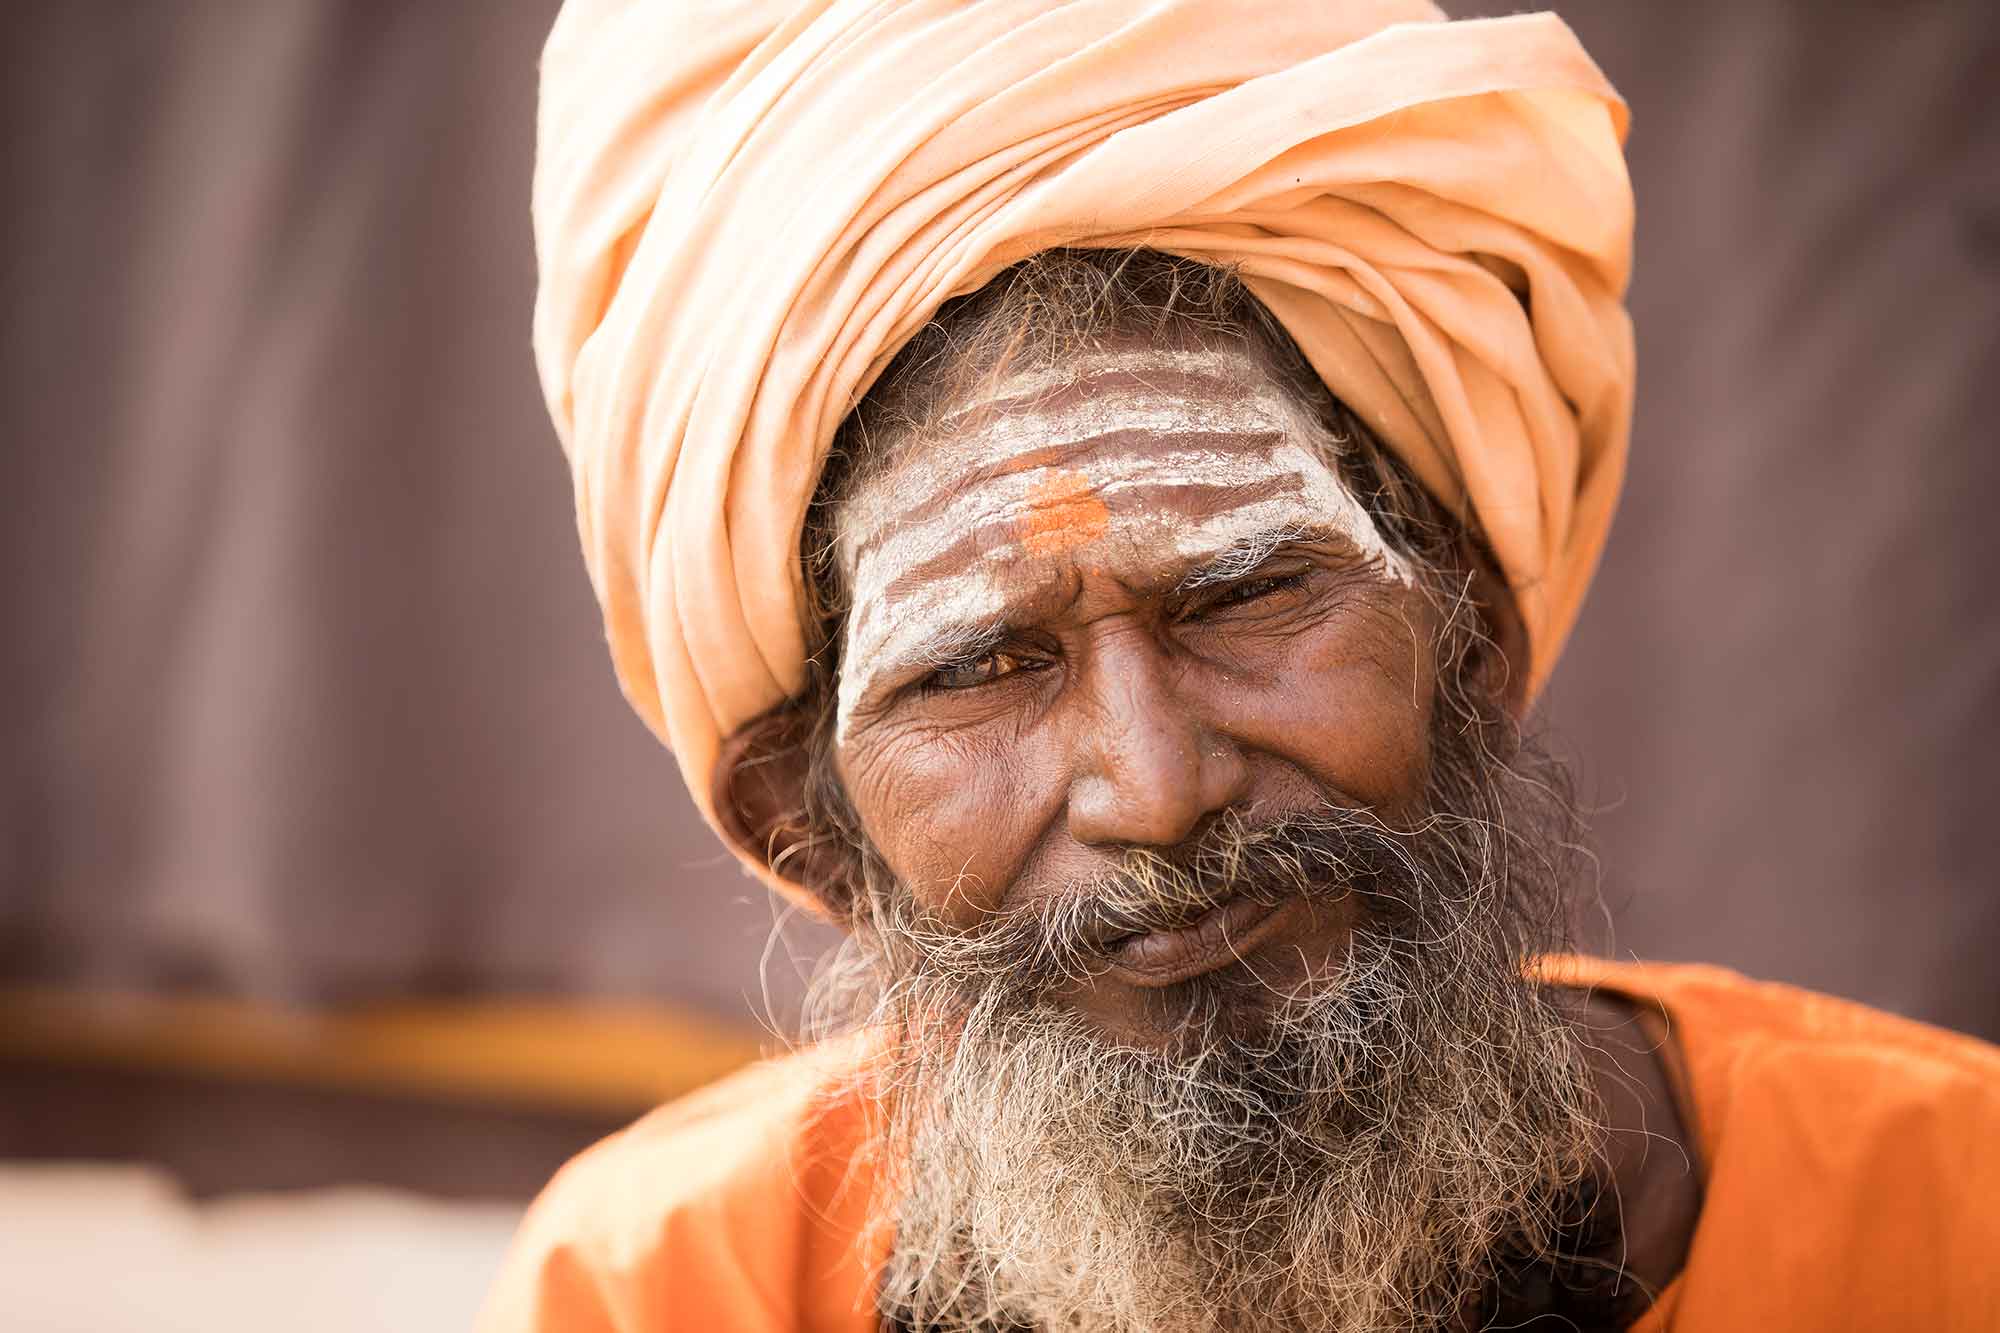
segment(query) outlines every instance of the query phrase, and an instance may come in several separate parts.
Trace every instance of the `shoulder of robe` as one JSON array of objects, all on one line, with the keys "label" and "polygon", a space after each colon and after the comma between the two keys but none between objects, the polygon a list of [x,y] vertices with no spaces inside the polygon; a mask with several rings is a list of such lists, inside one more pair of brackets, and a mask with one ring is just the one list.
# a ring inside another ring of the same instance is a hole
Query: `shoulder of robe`
[{"label": "shoulder of robe", "polygon": [[480,1318],[479,1333],[662,1333],[666,1330],[857,1330],[871,1327],[869,1278],[873,1271],[860,1247],[870,1183],[859,1157],[870,1109],[852,1083],[865,1051],[855,1042],[842,1042],[760,1062],[658,1110],[580,1154],[557,1174],[530,1208]]},{"label": "shoulder of robe", "polygon": [[2000,1326],[2000,1046],[1790,986],[1753,981],[1715,967],[1640,966],[1607,969],[1606,984],[1661,1001],[1684,1056],[1707,1178],[1704,1204],[1669,1326],[1696,1329],[1851,1328],[1991,1329]]}]

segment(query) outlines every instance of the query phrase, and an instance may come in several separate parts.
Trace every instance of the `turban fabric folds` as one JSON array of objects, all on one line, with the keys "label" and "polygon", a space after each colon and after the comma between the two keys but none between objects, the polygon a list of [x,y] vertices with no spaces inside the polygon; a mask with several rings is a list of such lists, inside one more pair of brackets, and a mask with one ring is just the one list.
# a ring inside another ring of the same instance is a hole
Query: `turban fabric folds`
[{"label": "turban fabric folds", "polygon": [[548,404],[572,466],[582,541],[622,689],[673,752],[705,814],[720,740],[803,686],[807,631],[799,537],[821,464],[840,421],[896,351],[942,304],[1035,252],[1059,246],[1144,246],[1236,266],[1334,392],[1450,507],[1476,515],[1517,601],[1531,640],[1530,688],[1545,680],[1587,587],[1622,480],[1635,365],[1623,300],[1633,223],[1623,104],[1562,21],[1549,14],[1450,23],[1418,0],[754,0],[569,0],[545,50],[533,212],[541,276],[533,340]]}]

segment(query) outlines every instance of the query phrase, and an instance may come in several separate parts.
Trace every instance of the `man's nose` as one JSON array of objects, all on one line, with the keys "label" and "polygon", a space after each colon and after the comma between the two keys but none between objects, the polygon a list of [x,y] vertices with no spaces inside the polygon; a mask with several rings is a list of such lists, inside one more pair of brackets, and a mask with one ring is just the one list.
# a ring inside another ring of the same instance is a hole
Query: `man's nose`
[{"label": "man's nose", "polygon": [[1067,823],[1072,837],[1085,845],[1176,845],[1191,837],[1204,818],[1248,797],[1249,767],[1236,741],[1209,725],[1207,709],[1176,686],[1175,673],[1163,647],[1142,634],[1130,634],[1096,645],[1078,687],[1082,693],[1075,716]]}]

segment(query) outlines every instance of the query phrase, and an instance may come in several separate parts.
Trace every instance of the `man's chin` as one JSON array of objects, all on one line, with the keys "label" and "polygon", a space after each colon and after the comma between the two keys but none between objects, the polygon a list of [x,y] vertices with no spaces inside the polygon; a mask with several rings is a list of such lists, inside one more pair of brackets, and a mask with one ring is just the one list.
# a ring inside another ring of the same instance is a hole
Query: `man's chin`
[{"label": "man's chin", "polygon": [[1269,944],[1254,957],[1161,986],[1120,988],[1102,977],[1058,1002],[974,1005],[949,1042],[911,1049],[891,1157],[907,1166],[891,1222],[896,1239],[883,1299],[924,1327],[1351,1329],[1420,1325],[1477,1297],[1487,1256],[1503,1244],[1541,1253],[1555,1201],[1583,1175],[1593,1150],[1584,1071],[1569,1031],[1537,1008],[1532,990],[1490,961],[1429,955],[1376,927],[1292,938],[1292,955],[1318,961],[1276,987]]}]

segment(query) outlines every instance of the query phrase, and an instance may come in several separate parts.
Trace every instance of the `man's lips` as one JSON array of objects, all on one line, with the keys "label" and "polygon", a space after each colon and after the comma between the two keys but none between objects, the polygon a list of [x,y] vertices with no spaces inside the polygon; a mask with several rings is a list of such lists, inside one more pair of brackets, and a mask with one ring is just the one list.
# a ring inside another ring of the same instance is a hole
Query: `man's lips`
[{"label": "man's lips", "polygon": [[1274,904],[1239,897],[1208,911],[1183,928],[1135,935],[1115,945],[1110,952],[1110,975],[1131,985],[1149,988],[1165,987],[1236,963],[1284,927],[1301,898]]}]

